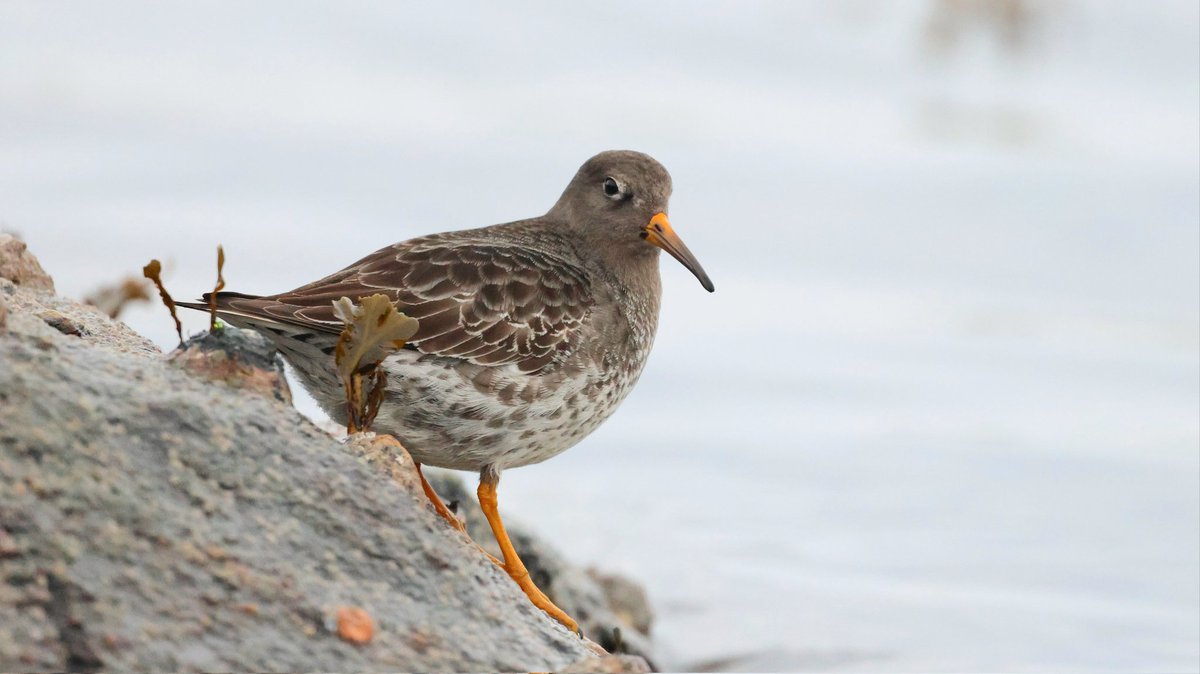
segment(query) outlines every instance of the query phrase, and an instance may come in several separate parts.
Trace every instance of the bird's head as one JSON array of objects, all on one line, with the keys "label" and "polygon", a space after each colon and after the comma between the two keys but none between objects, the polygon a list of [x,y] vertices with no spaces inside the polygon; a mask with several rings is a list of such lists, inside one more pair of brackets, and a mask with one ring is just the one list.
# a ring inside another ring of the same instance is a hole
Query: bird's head
[{"label": "bird's head", "polygon": [[632,151],[606,151],[593,157],[583,164],[549,214],[562,217],[573,226],[584,229],[581,234],[598,245],[610,245],[623,254],[639,257],[664,250],[691,271],[707,291],[713,292],[714,286],[701,265],[671,226],[667,216],[668,203],[672,188],[671,177],[662,165],[648,155]]}]

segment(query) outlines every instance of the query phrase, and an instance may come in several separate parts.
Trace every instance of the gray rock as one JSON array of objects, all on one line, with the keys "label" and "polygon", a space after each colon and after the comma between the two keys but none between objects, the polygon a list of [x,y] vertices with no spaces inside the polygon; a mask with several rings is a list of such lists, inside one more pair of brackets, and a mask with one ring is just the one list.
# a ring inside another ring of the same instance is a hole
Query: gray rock
[{"label": "gray rock", "polygon": [[[10,280],[0,280],[0,303],[8,310],[0,341],[0,670],[302,670],[513,671],[554,670],[596,659],[594,649],[532,606],[509,579],[467,540],[440,520],[423,498],[405,453],[382,439],[362,436],[340,444],[271,394],[217,384],[172,364],[148,342],[99,312]],[[374,624],[373,638],[359,645],[338,637],[338,614],[344,606],[364,609]]]},{"label": "gray rock", "polygon": [[589,658],[579,661],[560,670],[560,674],[645,674],[652,671],[643,658],[631,655],[607,655],[597,658]]},{"label": "gray rock", "polygon": [[587,572],[590,578],[599,585],[609,606],[621,623],[648,637],[653,625],[654,613],[644,588],[634,581],[624,576],[589,568]]},{"label": "gray rock", "polygon": [[170,354],[170,362],[201,377],[235,388],[251,390],[286,403],[292,403],[292,396],[286,378],[283,360],[265,338],[253,331],[230,328],[226,326],[210,332],[203,332],[186,340],[184,344]]},{"label": "gray rock", "polygon": [[46,290],[53,292],[54,288],[52,279],[43,269],[35,257],[27,251],[27,246],[22,240],[10,234],[0,232],[0,278],[8,279],[16,285],[32,289]]}]

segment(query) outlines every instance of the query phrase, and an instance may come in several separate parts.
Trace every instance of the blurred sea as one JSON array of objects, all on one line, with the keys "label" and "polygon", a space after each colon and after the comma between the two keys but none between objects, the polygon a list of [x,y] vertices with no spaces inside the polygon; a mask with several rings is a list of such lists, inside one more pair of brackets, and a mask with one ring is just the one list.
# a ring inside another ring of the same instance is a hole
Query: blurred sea
[{"label": "blurred sea", "polygon": [[[656,634],[672,669],[939,671],[1194,671],[1200,667],[1200,16],[1195,2],[950,2],[505,4],[460,8],[392,3],[94,4],[10,1],[0,5],[0,228],[21,232],[65,294],[80,296],[162,257],[172,293],[187,298],[211,288],[215,244],[225,244],[230,289],[270,293],[308,282],[386,244],[428,232],[507,221],[544,212],[582,161],[600,149],[637,148],[660,158],[676,178],[670,219],[716,281],[713,296],[669,258],[664,265],[665,304],[655,353],[639,387],[615,418],[576,448],[548,463],[506,473],[500,491],[507,511],[549,537],[577,561],[622,571],[646,583],[659,612]],[[174,339],[161,307],[142,305],[123,318],[166,348]]]}]

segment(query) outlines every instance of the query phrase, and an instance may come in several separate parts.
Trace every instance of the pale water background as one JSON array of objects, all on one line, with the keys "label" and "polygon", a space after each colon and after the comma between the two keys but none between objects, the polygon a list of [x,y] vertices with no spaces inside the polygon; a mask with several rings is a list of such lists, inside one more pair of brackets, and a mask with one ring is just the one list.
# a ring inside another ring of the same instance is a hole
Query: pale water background
[{"label": "pale water background", "polygon": [[[331,271],[380,246],[426,232],[518,219],[546,210],[583,159],[604,148],[638,148],[659,157],[676,177],[671,219],[712,275],[718,291],[710,296],[677,264],[664,264],[665,303],[656,351],[639,387],[612,421],[575,449],[545,464],[507,473],[500,492],[507,511],[555,541],[572,559],[626,572],[649,586],[667,666],[760,669],[1194,671],[1200,668],[1200,12],[1194,2],[921,2],[442,5],[265,3],[237,4],[7,2],[0,4],[0,227],[21,232],[65,293],[80,296],[161,256],[177,298],[210,288],[215,244],[225,244],[230,288],[254,293],[288,289]],[[165,312],[147,304],[124,318],[166,348],[174,341]]]}]

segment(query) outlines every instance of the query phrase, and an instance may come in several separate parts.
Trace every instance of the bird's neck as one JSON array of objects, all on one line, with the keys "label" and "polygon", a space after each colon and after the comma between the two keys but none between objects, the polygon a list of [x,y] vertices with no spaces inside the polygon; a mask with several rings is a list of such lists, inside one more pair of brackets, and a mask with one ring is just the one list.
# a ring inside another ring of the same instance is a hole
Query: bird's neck
[{"label": "bird's neck", "polygon": [[657,317],[659,301],[661,297],[660,256],[660,250],[640,242],[640,248],[631,253],[630,262],[624,269],[626,282],[631,291],[638,295],[653,298],[653,314]]},{"label": "bird's neck", "polygon": [[618,304],[634,332],[641,333],[639,341],[645,340],[647,350],[656,332],[661,298],[661,282],[659,268],[659,250],[636,239],[634,245],[626,247],[611,247],[605,250],[607,259],[601,263],[612,281],[611,285],[619,300]]}]

